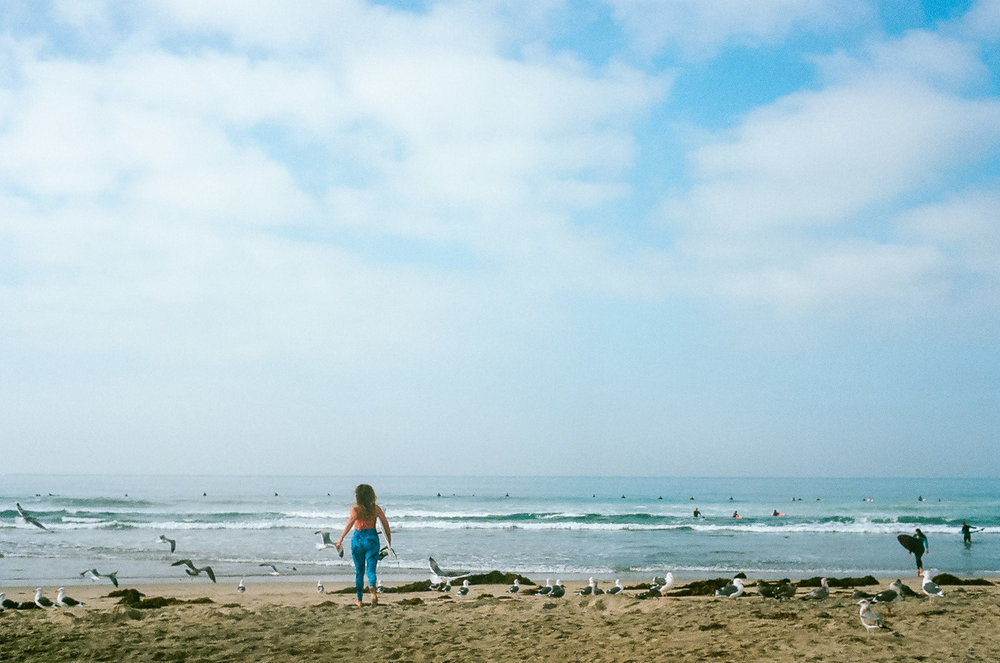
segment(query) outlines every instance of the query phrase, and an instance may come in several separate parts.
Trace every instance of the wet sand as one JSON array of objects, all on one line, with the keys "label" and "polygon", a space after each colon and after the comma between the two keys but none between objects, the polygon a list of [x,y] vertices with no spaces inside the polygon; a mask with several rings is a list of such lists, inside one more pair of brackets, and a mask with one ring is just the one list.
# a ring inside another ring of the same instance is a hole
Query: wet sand
[{"label": "wet sand", "polygon": [[[321,595],[313,583],[256,583],[248,580],[246,593],[238,593],[234,582],[214,584],[197,579],[189,583],[131,586],[149,597],[171,597],[183,600],[207,598],[212,603],[189,603],[142,610],[119,605],[108,584],[86,584],[67,587],[67,594],[87,604],[73,609],[7,610],[0,614],[0,658],[4,661],[316,661],[386,660],[403,661],[606,661],[610,662],[734,660],[805,661],[955,661],[1000,660],[1000,586],[945,587],[945,598],[897,602],[891,609],[877,608],[892,629],[868,635],[859,622],[856,600],[848,589],[836,589],[822,602],[793,599],[780,602],[758,596],[752,588],[741,598],[678,597],[639,600],[634,590],[618,596],[579,597],[574,594],[586,583],[567,583],[567,595],[559,599],[523,595],[508,597],[505,586],[474,586],[466,599],[431,591],[381,594],[379,606],[354,607],[354,593],[332,593],[345,585],[328,586]],[[31,601],[33,588],[8,588],[7,599]],[[56,588],[45,588],[46,597],[55,598]],[[918,590],[915,579],[905,581]]]}]

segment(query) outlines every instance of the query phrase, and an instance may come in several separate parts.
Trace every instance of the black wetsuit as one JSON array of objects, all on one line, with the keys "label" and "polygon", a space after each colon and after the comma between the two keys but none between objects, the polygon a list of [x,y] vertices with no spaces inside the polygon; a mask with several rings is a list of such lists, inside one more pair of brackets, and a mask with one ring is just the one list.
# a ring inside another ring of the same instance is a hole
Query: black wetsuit
[{"label": "black wetsuit", "polygon": [[964,543],[967,545],[971,545],[971,527],[967,523],[963,523],[962,529],[961,529],[963,536]]}]

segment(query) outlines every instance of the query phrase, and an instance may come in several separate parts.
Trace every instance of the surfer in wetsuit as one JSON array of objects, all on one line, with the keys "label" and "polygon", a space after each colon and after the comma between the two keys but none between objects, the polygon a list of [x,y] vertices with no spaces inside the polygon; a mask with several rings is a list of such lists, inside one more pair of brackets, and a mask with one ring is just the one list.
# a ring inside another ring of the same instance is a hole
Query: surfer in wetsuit
[{"label": "surfer in wetsuit", "polygon": [[920,528],[916,528],[915,531],[916,538],[920,544],[919,549],[913,551],[916,558],[917,574],[921,576],[923,572],[922,563],[922,555],[927,552],[929,552],[929,546],[927,537],[922,532]]},{"label": "surfer in wetsuit", "polygon": [[967,522],[963,521],[961,531],[963,535],[963,541],[966,546],[971,546],[972,543],[971,536],[972,531],[978,531],[980,528],[974,528],[970,526]]}]

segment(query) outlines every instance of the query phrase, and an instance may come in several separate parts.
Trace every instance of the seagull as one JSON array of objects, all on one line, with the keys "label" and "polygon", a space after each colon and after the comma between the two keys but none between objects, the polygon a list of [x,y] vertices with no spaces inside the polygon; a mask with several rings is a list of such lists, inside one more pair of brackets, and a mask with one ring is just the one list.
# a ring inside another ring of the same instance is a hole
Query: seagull
[{"label": "seagull", "polygon": [[70,597],[66,596],[64,587],[59,587],[57,593],[56,604],[62,607],[71,607],[84,605],[83,603]]},{"label": "seagull", "polygon": [[857,602],[861,606],[859,612],[861,624],[866,628],[866,633],[870,636],[871,631],[875,629],[889,628],[884,623],[881,617],[876,613],[870,609],[868,600],[863,599]]},{"label": "seagull", "polygon": [[576,596],[588,596],[594,593],[595,585],[595,581],[593,577],[590,577],[588,585],[578,592]]},{"label": "seagull", "polygon": [[549,595],[554,598],[562,598],[565,594],[565,587],[558,578],[555,584],[552,589]]},{"label": "seagull", "polygon": [[900,598],[918,598],[919,594],[913,590],[900,579],[898,579],[890,584],[890,588],[895,590],[900,596]]},{"label": "seagull", "polygon": [[430,557],[428,562],[431,573],[431,590],[450,591],[452,581],[462,579],[470,575],[469,573],[457,576],[447,576],[442,570],[433,557]]},{"label": "seagull", "polygon": [[468,579],[465,579],[461,588],[457,592],[458,596],[462,596],[463,597],[468,595],[470,591],[470,584]]},{"label": "seagull", "polygon": [[49,531],[42,523],[33,517],[32,517],[23,509],[19,503],[16,503],[16,507],[20,517],[27,523],[35,526],[43,530]]},{"label": "seagull", "polygon": [[944,594],[940,586],[931,580],[930,574],[930,570],[924,570],[923,575],[922,591],[929,597],[938,596],[943,597]]},{"label": "seagull", "polygon": [[207,566],[199,568],[194,566],[190,559],[183,559],[170,564],[173,566],[185,565],[190,568],[186,568],[185,571],[188,575],[194,577],[200,575],[200,573],[204,571],[209,577],[214,584],[216,581],[216,576],[211,566]]},{"label": "seagull", "polygon": [[736,598],[740,596],[744,593],[744,588],[742,579],[737,577],[733,579],[730,583],[716,591],[715,596],[721,597]]},{"label": "seagull", "polygon": [[0,592],[0,607],[7,609],[17,609],[20,603],[7,599],[4,592]]},{"label": "seagull", "polygon": [[237,590],[241,593],[245,593],[246,589],[244,581],[244,577],[243,579],[242,577],[238,585]]},{"label": "seagull", "polygon": [[621,584],[620,579],[616,579],[614,586],[609,589],[607,593],[611,595],[615,595],[618,594],[624,590],[624,586]]},{"label": "seagull", "polygon": [[674,587],[676,583],[674,576],[671,572],[667,572],[664,581],[658,589],[661,596],[666,597],[668,591]]},{"label": "seagull", "polygon": [[825,578],[821,578],[821,586],[813,589],[804,596],[801,600],[821,600],[829,597],[828,579],[824,577]]},{"label": "seagull", "polygon": [[44,608],[55,607],[55,604],[48,598],[43,596],[42,592],[42,588],[38,587],[40,588],[36,588],[34,596],[34,603],[40,608]]},{"label": "seagull", "polygon": [[796,585],[784,578],[779,584],[777,590],[777,598],[780,600],[784,598],[793,598],[796,592]]},{"label": "seagull", "polygon": [[872,603],[885,604],[887,607],[888,614],[892,614],[891,604],[895,602],[901,598],[899,593],[894,589],[890,588],[877,593],[871,600]]},{"label": "seagull", "polygon": [[653,576],[651,583],[650,590],[659,590],[660,587],[666,584],[666,577],[661,577]]},{"label": "seagull", "polygon": [[546,584],[538,590],[537,594],[542,595],[548,595],[552,592],[552,588],[551,579],[546,578]]},{"label": "seagull", "polygon": [[322,550],[330,548],[336,549],[336,545],[331,539],[330,533],[327,531],[316,531],[315,534],[322,536],[322,543],[315,544],[317,550]]},{"label": "seagull", "polygon": [[596,581],[594,581],[592,587],[593,585],[593,593],[595,596],[598,595],[602,595],[606,592],[597,585]]},{"label": "seagull", "polygon": [[173,553],[176,548],[176,542],[174,539],[170,539],[161,534],[159,537],[158,542],[162,544],[170,544],[170,552]]},{"label": "seagull", "polygon": [[519,582],[517,578],[515,578],[512,586],[508,588],[507,593],[510,594],[514,594],[518,592],[520,588]]},{"label": "seagull", "polygon": [[259,566],[265,567],[269,567],[271,570],[270,575],[276,576],[280,575],[280,573],[275,565],[271,563],[260,563]]},{"label": "seagull", "polygon": [[103,577],[108,578],[116,588],[119,585],[117,577],[118,570],[109,574],[103,574],[94,569],[83,571],[80,575],[88,578],[93,582]]},{"label": "seagull", "polygon": [[376,593],[383,593],[384,591],[384,587],[381,579],[377,579],[376,589]]},{"label": "seagull", "polygon": [[324,587],[321,580],[317,582],[316,590],[319,594],[324,592]]}]

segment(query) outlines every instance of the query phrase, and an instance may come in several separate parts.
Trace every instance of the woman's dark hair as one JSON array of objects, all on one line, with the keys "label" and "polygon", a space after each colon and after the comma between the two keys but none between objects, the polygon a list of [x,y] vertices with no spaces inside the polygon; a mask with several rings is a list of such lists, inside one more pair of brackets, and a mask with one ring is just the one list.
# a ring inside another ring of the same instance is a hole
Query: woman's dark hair
[{"label": "woman's dark hair", "polygon": [[364,516],[367,518],[373,518],[376,514],[376,506],[377,496],[372,486],[368,484],[359,484],[355,490],[356,504],[360,506]]}]

